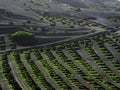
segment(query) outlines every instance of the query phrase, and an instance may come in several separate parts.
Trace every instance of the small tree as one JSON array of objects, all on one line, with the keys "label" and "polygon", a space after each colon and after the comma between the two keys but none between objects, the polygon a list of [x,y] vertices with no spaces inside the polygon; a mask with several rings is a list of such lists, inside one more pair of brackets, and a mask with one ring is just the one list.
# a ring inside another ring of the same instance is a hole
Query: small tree
[{"label": "small tree", "polygon": [[21,31],[17,31],[19,32],[16,32],[12,35],[14,40],[17,41],[15,42],[21,45],[27,46],[30,45],[34,45],[36,42],[36,40],[33,34],[29,32]]},{"label": "small tree", "polygon": [[49,25],[53,27],[57,25],[55,24],[57,23],[53,22]]}]

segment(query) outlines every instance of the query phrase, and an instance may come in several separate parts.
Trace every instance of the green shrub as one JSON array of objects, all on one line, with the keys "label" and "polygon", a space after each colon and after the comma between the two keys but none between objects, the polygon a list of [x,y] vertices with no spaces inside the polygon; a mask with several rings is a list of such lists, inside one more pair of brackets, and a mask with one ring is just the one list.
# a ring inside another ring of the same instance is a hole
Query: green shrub
[{"label": "green shrub", "polygon": [[15,42],[21,45],[26,45],[24,46],[30,45],[34,45],[36,42],[36,40],[33,34],[29,32],[21,31],[17,31],[19,32],[16,32],[12,35],[14,40],[15,40]]}]

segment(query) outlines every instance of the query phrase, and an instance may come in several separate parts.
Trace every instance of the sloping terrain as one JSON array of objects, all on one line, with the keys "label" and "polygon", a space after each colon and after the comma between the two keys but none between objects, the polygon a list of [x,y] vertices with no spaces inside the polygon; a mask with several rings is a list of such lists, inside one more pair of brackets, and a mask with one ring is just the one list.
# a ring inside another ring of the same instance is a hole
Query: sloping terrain
[{"label": "sloping terrain", "polygon": [[[0,0],[0,90],[120,90],[120,29],[120,14],[119,10],[120,6],[120,2],[116,0],[55,0]],[[36,44],[34,45],[24,46],[17,44],[13,38],[12,34],[18,31],[24,31],[33,33],[36,39]]]}]

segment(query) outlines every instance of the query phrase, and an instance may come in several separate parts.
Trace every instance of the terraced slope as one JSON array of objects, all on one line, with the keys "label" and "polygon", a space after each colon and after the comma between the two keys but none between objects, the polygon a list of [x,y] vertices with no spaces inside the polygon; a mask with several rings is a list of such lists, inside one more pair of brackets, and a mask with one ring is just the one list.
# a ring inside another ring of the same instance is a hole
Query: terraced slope
[{"label": "terraced slope", "polygon": [[90,38],[79,38],[65,42],[53,45],[34,48],[30,48],[26,50],[21,49],[17,50],[13,50],[1,52],[0,57],[0,63],[2,80],[0,81],[2,82],[1,86],[3,90],[16,90],[16,88],[20,90],[22,89],[25,90],[62,90],[114,90],[119,90],[120,88],[120,60],[119,62],[120,54],[120,35],[115,33],[106,32],[106,33],[97,34],[89,37]]},{"label": "terraced slope", "polygon": [[[120,29],[119,22],[120,24],[119,1],[109,0],[71,0],[69,3],[68,0],[2,0],[0,3],[0,90],[120,90],[120,33]],[[36,45],[26,46],[22,46],[17,44],[14,40],[12,36],[13,32],[14,33],[18,31],[24,31],[33,33],[36,39]]]}]

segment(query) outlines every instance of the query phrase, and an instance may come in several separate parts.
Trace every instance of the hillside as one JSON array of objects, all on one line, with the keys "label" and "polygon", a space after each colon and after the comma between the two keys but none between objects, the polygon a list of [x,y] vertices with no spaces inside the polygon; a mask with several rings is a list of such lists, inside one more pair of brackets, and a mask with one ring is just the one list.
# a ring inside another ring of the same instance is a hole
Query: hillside
[{"label": "hillside", "polygon": [[114,0],[0,0],[0,90],[120,90],[120,1]]}]

